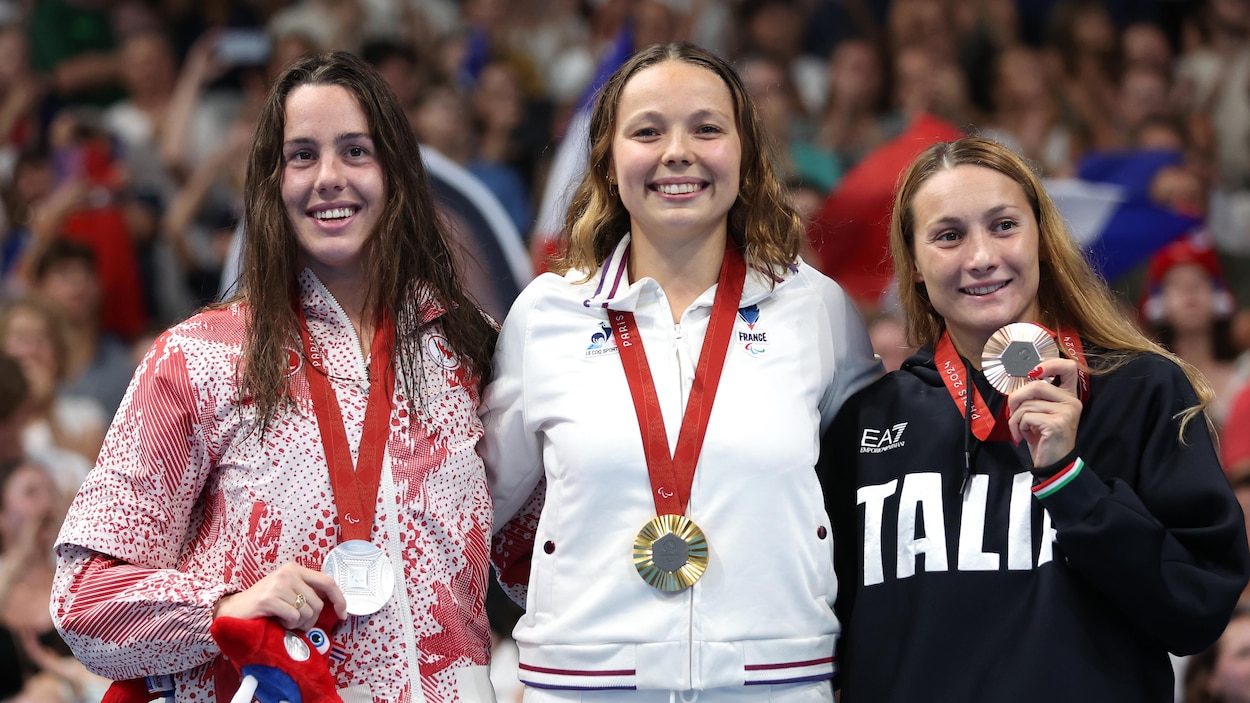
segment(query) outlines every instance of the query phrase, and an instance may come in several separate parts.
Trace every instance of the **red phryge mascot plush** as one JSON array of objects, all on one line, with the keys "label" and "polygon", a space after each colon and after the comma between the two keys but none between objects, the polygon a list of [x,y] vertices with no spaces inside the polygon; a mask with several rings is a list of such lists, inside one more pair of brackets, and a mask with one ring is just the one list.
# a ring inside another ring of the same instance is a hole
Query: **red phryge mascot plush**
[{"label": "red phryge mascot plush", "polygon": [[[285,629],[273,618],[242,619],[222,616],[215,619],[209,631],[224,656],[242,676],[242,683],[230,703],[249,703],[254,700],[260,703],[342,703],[329,668],[329,659],[337,654],[328,633],[338,620],[333,608],[326,608],[322,612],[315,627],[306,632]],[[159,703],[172,700],[172,691],[164,694],[155,680],[165,676],[114,683],[101,703]]]}]

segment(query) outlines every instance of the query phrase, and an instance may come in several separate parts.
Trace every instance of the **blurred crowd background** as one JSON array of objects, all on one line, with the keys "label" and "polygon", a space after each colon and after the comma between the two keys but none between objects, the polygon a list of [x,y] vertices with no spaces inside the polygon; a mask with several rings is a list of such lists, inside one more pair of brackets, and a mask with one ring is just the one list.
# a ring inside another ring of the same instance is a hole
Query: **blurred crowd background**
[{"label": "blurred crowd background", "polygon": [[[524,252],[505,285],[486,266],[478,284],[496,317],[533,272],[541,270],[584,144],[583,108],[597,80],[637,47],[682,38],[734,60],[763,119],[794,202],[810,224],[807,260],[844,283],[868,320],[876,349],[893,369],[910,353],[892,307],[884,239],[890,193],[900,168],[924,143],[963,131],[995,137],[1032,160],[1054,189],[1101,205],[1063,210],[1099,257],[1097,263],[1123,297],[1124,312],[1207,375],[1219,395],[1213,413],[1229,478],[1250,506],[1250,131],[1250,0],[0,0],[0,701],[98,701],[104,683],[75,662],[55,635],[46,608],[52,575],[51,546],[69,500],[92,463],[133,371],[157,333],[218,297],[231,283],[232,243],[237,244],[245,162],[255,118],[272,77],[301,55],[335,48],[356,52],[378,67],[399,96],[422,143],[457,175],[460,192],[492,193],[487,227],[496,242],[465,242],[468,265],[486,248]],[[1250,619],[1239,613],[1216,648],[1191,662],[1178,700],[1250,701]],[[1104,234],[1130,210],[1128,234]]]}]

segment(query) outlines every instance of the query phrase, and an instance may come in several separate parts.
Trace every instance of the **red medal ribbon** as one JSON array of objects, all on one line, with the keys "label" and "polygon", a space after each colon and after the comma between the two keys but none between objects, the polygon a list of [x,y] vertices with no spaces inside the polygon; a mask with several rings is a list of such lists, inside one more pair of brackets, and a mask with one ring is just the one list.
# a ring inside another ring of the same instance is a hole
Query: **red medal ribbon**
[{"label": "red medal ribbon", "polygon": [[711,314],[679,434],[676,450],[671,455],[661,409],[639,330],[632,312],[610,310],[609,315],[638,419],[652,491],[658,514],[685,515],[694,476],[719,381],[727,355],[733,327],[745,280],[745,261],[730,240],[727,244]]},{"label": "red medal ribbon", "polygon": [[394,328],[388,319],[383,319],[374,333],[369,370],[370,388],[357,462],[354,468],[338,399],[330,383],[322,354],[309,332],[307,323],[301,310],[301,335],[309,365],[314,372],[307,373],[315,412],[327,461],[336,504],[340,511],[340,541],[369,540],[374,517],[383,456],[389,430],[394,384],[394,375],[390,365],[390,350],[394,340]]},{"label": "red medal ribbon", "polygon": [[[935,350],[935,362],[945,385],[962,416],[966,414],[966,393],[973,392],[971,425],[974,436],[981,441],[1005,441],[1011,438],[1006,424],[1007,408],[1006,403],[996,417],[989,410],[988,405],[975,386],[964,378],[964,365],[950,340],[949,333],[944,330]],[[1078,395],[1082,402],[1087,402],[1089,395],[1089,385],[1088,372],[1084,369],[1085,361],[1083,346],[1078,334],[1069,328],[1060,328],[1059,340],[1066,354],[1078,363]],[[1043,326],[1038,325],[1054,338],[1055,334]]]},{"label": "red medal ribbon", "polygon": [[1067,356],[1078,363],[1078,396],[1082,403],[1087,403],[1090,396],[1090,382],[1082,342],[1078,334],[1070,328],[1060,328],[1059,342]]}]

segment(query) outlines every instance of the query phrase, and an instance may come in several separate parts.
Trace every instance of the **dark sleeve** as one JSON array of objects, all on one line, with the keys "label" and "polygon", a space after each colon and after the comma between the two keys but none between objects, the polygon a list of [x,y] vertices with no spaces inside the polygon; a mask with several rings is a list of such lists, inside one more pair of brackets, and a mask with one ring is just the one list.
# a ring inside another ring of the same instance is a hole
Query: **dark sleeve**
[{"label": "dark sleeve", "polygon": [[[1094,397],[1084,413],[1076,451],[1083,465],[1075,466],[1063,462],[1040,475],[1034,490],[1053,519],[1059,548],[1069,564],[1148,635],[1177,655],[1199,652],[1220,636],[1250,575],[1250,560],[1242,510],[1222,471],[1204,416],[1191,419],[1181,440],[1179,414],[1198,403],[1189,381],[1175,364],[1158,356],[1140,358],[1111,373],[1100,386],[1095,376]],[[1087,423],[1098,429],[1087,433]]]}]

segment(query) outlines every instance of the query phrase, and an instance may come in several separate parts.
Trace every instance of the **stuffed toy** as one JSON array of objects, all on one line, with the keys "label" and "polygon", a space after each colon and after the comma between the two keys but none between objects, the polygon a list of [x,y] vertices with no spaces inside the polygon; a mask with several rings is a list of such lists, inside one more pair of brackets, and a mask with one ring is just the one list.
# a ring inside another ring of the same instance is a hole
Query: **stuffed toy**
[{"label": "stuffed toy", "polygon": [[333,608],[323,608],[315,627],[305,632],[285,629],[271,618],[243,619],[218,616],[209,630],[225,656],[243,677],[239,690],[230,703],[249,703],[254,699],[262,703],[343,703],[329,668],[332,646],[328,632],[338,620]]},{"label": "stuffed toy", "polygon": [[[322,612],[315,627],[306,632],[285,629],[272,618],[242,619],[222,616],[213,621],[210,632],[226,660],[243,679],[230,703],[249,703],[254,700],[260,703],[343,703],[329,668],[331,658],[342,660],[342,650],[334,646],[327,634],[338,620],[333,608],[325,608]],[[100,703],[173,703],[171,677],[149,677],[114,683]]]}]

